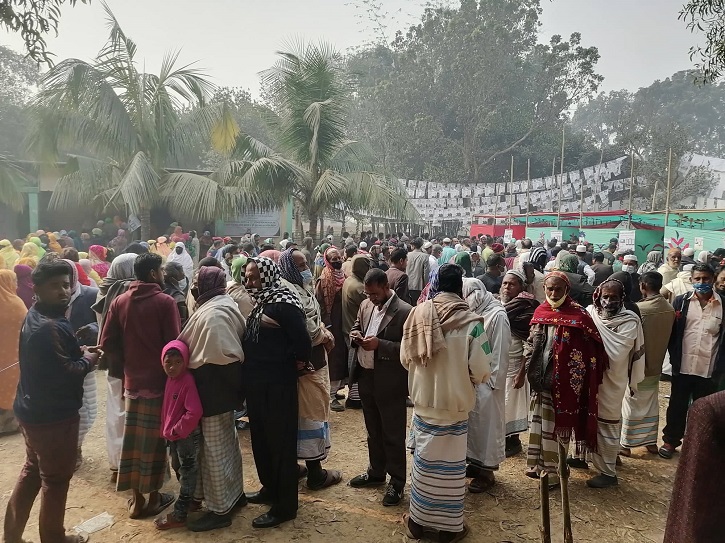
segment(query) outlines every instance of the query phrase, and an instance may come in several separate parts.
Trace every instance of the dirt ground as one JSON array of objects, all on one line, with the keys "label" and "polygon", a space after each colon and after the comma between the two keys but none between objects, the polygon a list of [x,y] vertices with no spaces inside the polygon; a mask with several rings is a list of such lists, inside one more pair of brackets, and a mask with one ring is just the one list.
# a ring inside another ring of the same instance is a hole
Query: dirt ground
[{"label": "dirt ground", "polygon": [[[256,530],[251,527],[252,519],[265,511],[264,506],[250,505],[236,513],[230,528],[208,533],[195,534],[184,529],[160,533],[154,529],[152,519],[129,520],[125,506],[128,495],[116,493],[110,482],[104,436],[106,382],[104,373],[98,371],[99,415],[84,445],[84,463],[71,482],[66,515],[66,526],[70,528],[103,512],[113,515],[114,524],[92,535],[91,542],[124,542],[143,543],[153,541],[191,542],[212,540],[216,543],[241,542],[336,541],[372,543],[407,540],[400,520],[408,505],[407,489],[403,504],[392,509],[381,506],[382,488],[356,490],[346,485],[352,477],[364,471],[368,463],[362,411],[350,410],[331,414],[332,450],[326,466],[343,470],[343,484],[315,493],[300,485],[300,507],[297,519],[274,529]],[[584,484],[590,473],[574,470],[569,484],[574,536],[576,542],[661,542],[677,460],[665,461],[637,448],[618,470],[619,487],[595,491]],[[524,453],[505,461],[497,475],[498,484],[488,493],[466,496],[466,518],[471,527],[469,541],[481,543],[515,543],[539,540],[539,498],[537,482],[524,477],[525,457]],[[0,508],[4,511],[24,456],[22,435],[0,436]],[[244,462],[244,484],[247,491],[258,490],[248,431],[242,431],[240,440]],[[554,491],[551,508],[553,542],[563,541],[560,493]],[[26,540],[38,542],[38,499],[25,533]],[[660,395],[661,423],[664,419],[669,384],[662,382]],[[164,490],[177,493],[179,484],[171,479]]]}]

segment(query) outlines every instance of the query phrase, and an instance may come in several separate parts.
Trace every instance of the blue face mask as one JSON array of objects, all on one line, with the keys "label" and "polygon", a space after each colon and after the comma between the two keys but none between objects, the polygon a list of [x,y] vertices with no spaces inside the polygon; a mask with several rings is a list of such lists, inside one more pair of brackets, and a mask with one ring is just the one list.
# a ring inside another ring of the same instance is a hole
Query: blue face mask
[{"label": "blue face mask", "polygon": [[307,269],[301,272],[300,271],[303,280],[303,284],[306,285],[311,283],[313,279],[313,275],[311,271]]},{"label": "blue face mask", "polygon": [[696,283],[692,285],[694,290],[698,293],[701,294],[707,294],[711,293],[713,289],[713,284]]}]

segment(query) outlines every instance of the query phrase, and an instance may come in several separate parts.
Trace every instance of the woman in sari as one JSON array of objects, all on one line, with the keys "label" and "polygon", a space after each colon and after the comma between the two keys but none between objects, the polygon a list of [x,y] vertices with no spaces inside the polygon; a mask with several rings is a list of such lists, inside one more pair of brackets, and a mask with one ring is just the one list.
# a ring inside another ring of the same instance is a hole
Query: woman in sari
[{"label": "woman in sari", "polygon": [[28,310],[33,305],[34,304],[34,290],[31,275],[34,268],[30,266],[20,263],[15,265],[14,270],[16,277],[17,286],[16,293],[18,297],[22,300]]},{"label": "woman in sari", "polygon": [[199,456],[200,476],[196,487],[195,498],[204,499],[208,512],[187,524],[191,531],[207,531],[231,525],[231,511],[244,498],[242,462],[235,423],[234,413],[241,403],[242,365],[244,358],[241,339],[245,331],[245,322],[235,302],[226,292],[226,279],[224,271],[215,267],[201,267],[196,282],[196,297],[197,309],[189,319],[179,337],[190,349],[190,368],[194,377],[203,409],[201,424],[203,440]]},{"label": "woman in sari", "polygon": [[466,278],[473,278],[472,269],[472,264],[470,254],[466,252],[460,252],[455,255],[454,259],[454,263],[462,267],[465,273]]},{"label": "woman in sari", "polygon": [[62,246],[58,242],[57,236],[53,232],[47,233],[48,239],[48,244],[47,246],[49,251],[54,252],[60,254],[62,251]]},{"label": "woman in sari", "polygon": [[324,243],[319,246],[315,259],[315,266],[313,271],[316,279],[320,277],[325,267],[324,259],[324,255],[328,248],[330,248],[330,243]]},{"label": "woman in sari", "polygon": [[[37,254],[32,256],[37,256],[39,260],[44,256],[46,251],[42,243],[40,238],[36,236],[28,238],[28,242],[34,244],[38,249]],[[21,253],[21,258],[23,256]],[[25,245],[24,248],[25,250]]]},{"label": "woman in sari", "polygon": [[93,270],[97,272],[101,279],[105,278],[108,272],[110,265],[106,260],[108,252],[105,247],[98,245],[94,245],[89,248],[89,258]]},{"label": "woman in sari", "polygon": [[298,378],[298,397],[299,419],[297,443],[297,457],[306,463],[306,468],[300,468],[300,476],[307,476],[307,487],[312,490],[317,490],[340,483],[343,475],[338,470],[323,470],[320,463],[326,460],[331,446],[330,439],[329,418],[330,404],[329,400],[330,388],[327,353],[336,344],[331,332],[326,329],[321,317],[321,309],[312,287],[313,277],[303,253],[294,247],[282,252],[280,260],[282,284],[297,294],[305,314],[306,324],[312,343],[311,363],[315,370]]},{"label": "woman in sari", "polygon": [[0,265],[4,264],[5,269],[12,270],[15,264],[19,257],[17,252],[9,240],[5,239],[0,241]]},{"label": "woman in sari", "polygon": [[12,409],[20,373],[19,361],[19,342],[20,332],[27,312],[27,308],[23,300],[17,296],[17,282],[15,272],[8,270],[0,270],[0,313],[0,371],[1,375],[0,380],[0,434],[17,431],[18,427]]},{"label": "woman in sari", "polygon": [[251,312],[254,306],[254,301],[244,285],[244,269],[249,259],[245,256],[241,255],[233,259],[231,267],[232,281],[227,283],[227,292],[237,304],[242,316],[246,319]]},{"label": "woman in sari", "polygon": [[100,286],[103,280],[97,272],[93,269],[91,261],[87,258],[83,258],[84,253],[79,253],[79,263],[88,277],[92,284],[91,286],[101,287]]},{"label": "woman in sari", "polygon": [[342,261],[339,251],[334,247],[329,247],[323,255],[324,267],[315,288],[315,294],[321,309],[321,319],[331,332],[334,338],[334,348],[328,353],[328,358],[330,385],[331,408],[336,411],[344,411],[344,407],[335,396],[349,374],[347,350],[342,325],[342,287],[345,281],[345,275],[341,268]]},{"label": "woman in sari", "polygon": [[170,255],[171,249],[168,244],[168,239],[164,236],[159,236],[156,241],[156,253],[160,255],[165,260]]},{"label": "woman in sari", "polygon": [[38,261],[45,255],[45,251],[43,250],[37,245],[31,242],[28,242],[24,244],[22,249],[19,255],[19,259],[29,258],[34,260],[37,265]]}]

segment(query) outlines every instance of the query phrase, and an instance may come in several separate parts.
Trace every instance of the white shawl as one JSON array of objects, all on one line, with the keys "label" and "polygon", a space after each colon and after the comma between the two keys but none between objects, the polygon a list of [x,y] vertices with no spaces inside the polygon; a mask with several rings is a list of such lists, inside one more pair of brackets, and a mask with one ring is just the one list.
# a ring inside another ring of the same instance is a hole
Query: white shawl
[{"label": "white shawl", "polygon": [[235,301],[227,294],[214,297],[197,308],[186,324],[178,339],[185,342],[190,348],[190,368],[195,369],[205,364],[225,365],[238,361],[244,362],[244,355],[242,347],[242,338],[246,329],[246,324]]}]

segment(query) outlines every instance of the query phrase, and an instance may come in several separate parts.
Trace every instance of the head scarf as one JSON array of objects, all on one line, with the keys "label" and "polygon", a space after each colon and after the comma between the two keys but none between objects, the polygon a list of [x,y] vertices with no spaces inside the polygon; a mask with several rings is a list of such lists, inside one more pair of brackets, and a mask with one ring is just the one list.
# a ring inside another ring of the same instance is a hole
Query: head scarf
[{"label": "head scarf", "polygon": [[560,257],[558,269],[564,272],[572,273],[577,274],[578,270],[579,261],[576,255],[574,255],[567,253]]},{"label": "head scarf", "polygon": [[434,270],[430,271],[429,277],[428,292],[427,299],[430,300],[434,299],[439,293],[439,271],[442,266],[440,266]]},{"label": "head scarf", "polygon": [[281,277],[295,285],[302,287],[304,286],[304,281],[298,268],[294,261],[293,254],[297,249],[295,248],[290,248],[282,252],[279,261],[279,265],[281,272]]},{"label": "head scarf", "polygon": [[51,232],[50,231],[47,235],[49,239],[48,245],[48,249],[53,252],[60,253],[62,250],[62,248],[58,242],[55,234]]},{"label": "head scarf", "polygon": [[[621,287],[623,296],[621,306],[623,309],[625,300],[628,298],[629,293],[628,288],[631,287],[631,279],[629,286],[622,281],[623,277],[618,278],[614,278],[610,276],[610,277],[597,286],[592,296],[593,305],[599,310],[602,310],[601,299],[601,293],[603,286],[609,283],[616,283]],[[629,274],[625,272],[617,272],[621,274]]]},{"label": "head scarf", "polygon": [[[187,251],[183,243],[177,243],[172,251],[167,258],[167,262],[178,262],[183,268],[184,274],[189,282],[192,280],[194,272],[194,265],[193,260]],[[177,253],[177,248],[181,247],[181,254]]]},{"label": "head scarf", "polygon": [[197,295],[195,296],[198,307],[199,306],[215,297],[226,293],[226,273],[221,269],[214,267],[204,267],[199,269],[196,284]]},{"label": "head scarf", "polygon": [[[39,259],[43,257],[46,251],[45,250],[42,245],[42,243],[39,237],[35,236],[29,238],[28,242],[35,244],[38,248],[38,252],[37,256]],[[22,254],[21,257],[22,259]]]},{"label": "head scarf", "polygon": [[501,307],[503,307],[486,288],[484,284],[479,279],[463,278],[463,298],[469,306],[470,310],[479,315],[483,316],[491,304]]},{"label": "head scarf", "polygon": [[513,275],[517,277],[521,282],[525,289],[527,280],[524,273],[518,270],[509,270],[503,275]]},{"label": "head scarf", "polygon": [[537,270],[542,273],[546,264],[547,258],[547,254],[544,248],[537,246],[531,250],[529,255],[528,262],[531,263],[535,270]]},{"label": "head scarf", "polygon": [[[15,272],[11,270],[0,270],[0,307],[2,307],[2,314],[0,317],[0,321],[7,323],[10,317],[17,317],[21,322],[27,311],[25,303],[18,295],[18,280]],[[17,337],[14,343],[17,348]]]},{"label": "head scarf", "polygon": [[271,259],[272,260],[277,264],[279,263],[279,259],[281,255],[281,252],[273,249],[269,249],[269,250],[264,251],[258,256],[260,256]]},{"label": "head scarf", "polygon": [[190,357],[190,351],[188,345],[184,342],[180,340],[172,340],[163,347],[161,355],[161,360],[162,366],[166,354],[169,350],[174,349],[178,350],[182,357],[184,363],[183,367],[184,371],[188,369],[189,365]]},{"label": "head scarf", "polygon": [[697,257],[698,262],[703,263],[708,263],[710,255],[709,251],[701,251],[698,255],[698,259]]},{"label": "head scarf", "polygon": [[126,280],[134,278],[134,265],[137,255],[131,253],[120,255],[112,261],[106,278],[112,280]]},{"label": "head scarf", "polygon": [[167,243],[168,241],[165,236],[159,236],[156,241],[156,252],[164,258],[168,257],[171,250]]},{"label": "head scarf", "polygon": [[21,264],[16,264],[14,270],[17,280],[17,288],[16,292],[28,309],[34,304],[34,291],[31,276],[33,269],[29,266]]},{"label": "head scarf", "polygon": [[233,259],[231,267],[231,274],[234,281],[239,284],[243,284],[243,277],[244,269],[249,259],[245,256],[241,255]]},{"label": "head scarf", "polygon": [[454,263],[462,267],[465,273],[465,277],[471,278],[473,274],[472,273],[472,267],[470,254],[466,252],[460,252],[455,255]]},{"label": "head scarf", "polygon": [[[40,260],[41,256],[41,249],[35,243],[29,242],[24,244],[22,249],[19,255],[19,259],[28,258],[35,259],[36,263]],[[44,256],[45,251],[42,252]]]},{"label": "head scarf", "polygon": [[[100,315],[99,325],[101,326],[106,316],[108,310],[113,300],[118,296],[126,291],[134,277],[134,265],[137,255],[131,253],[120,255],[113,260],[110,267],[107,276],[99,283],[100,297],[92,309]],[[90,261],[81,259],[81,263],[87,263],[90,267]]]},{"label": "head scarf", "polygon": [[92,245],[89,249],[89,258],[91,262],[93,270],[97,272],[101,279],[105,278],[109,269],[109,265],[106,261],[107,255],[107,249],[100,245]]},{"label": "head scarf", "polygon": [[0,243],[0,258],[4,264],[7,269],[12,269],[12,268],[19,257],[17,252],[9,240],[2,240]]},{"label": "head scarf", "polygon": [[[341,290],[345,280],[345,275],[342,269],[337,270],[333,268],[328,258],[328,252],[333,249],[337,250],[335,247],[328,247],[323,254],[323,262],[324,266],[320,278],[320,287],[322,290],[326,312],[329,316],[331,312],[337,292]],[[353,267],[355,261],[357,254],[353,259]],[[369,258],[364,255],[358,258]]]},{"label": "head scarf", "polygon": [[276,303],[286,303],[298,308],[305,314],[297,294],[281,284],[281,272],[279,267],[272,259],[261,256],[249,259],[257,265],[261,282],[261,289],[247,289],[256,302],[255,306],[247,320],[247,329],[245,333],[245,340],[258,341],[261,319],[266,305]]}]

